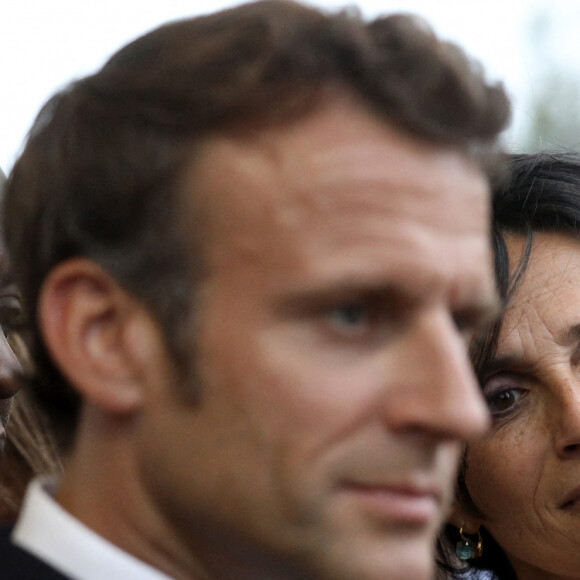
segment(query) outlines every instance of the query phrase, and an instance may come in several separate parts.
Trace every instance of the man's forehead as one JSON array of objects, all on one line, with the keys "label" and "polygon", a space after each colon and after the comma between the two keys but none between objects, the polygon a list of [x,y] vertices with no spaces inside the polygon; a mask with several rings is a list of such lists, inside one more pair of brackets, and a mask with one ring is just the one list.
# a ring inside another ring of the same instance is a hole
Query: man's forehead
[{"label": "man's forehead", "polygon": [[[249,140],[222,134],[209,142],[191,175],[196,191],[208,200],[203,211],[204,238],[225,263],[237,256],[244,260],[252,256],[262,264],[281,261],[294,253],[320,274],[332,268],[339,277],[354,275],[353,264],[366,269],[369,277],[380,277],[396,270],[406,275],[413,270],[425,280],[431,275],[456,276],[469,281],[471,288],[480,284],[487,286],[490,278],[489,215],[488,184],[481,170],[460,152],[421,143],[416,146],[405,135],[401,149],[391,140],[399,137],[388,128],[385,136],[381,125],[375,128],[373,117],[365,117],[361,123],[361,150],[372,154],[357,156],[357,145],[347,139],[340,143],[327,138],[324,150],[310,145],[324,141],[324,135],[303,133],[300,151],[288,146],[282,130],[281,145],[276,140],[276,131]],[[401,164],[391,157],[391,152],[404,160]]]},{"label": "man's forehead", "polygon": [[[482,170],[468,155],[454,149],[417,140],[393,128],[356,103],[339,101],[334,105],[291,123],[259,131],[234,134],[221,134],[210,137],[190,168],[189,183],[195,183],[195,195],[202,197],[212,214],[234,205],[253,211],[290,202],[326,212],[389,202],[394,211],[404,211],[419,202],[424,210],[430,212],[432,207],[445,208],[441,215],[452,221],[460,220],[468,227],[475,227],[487,221],[488,185]],[[461,190],[453,186],[456,181],[461,182]]]}]

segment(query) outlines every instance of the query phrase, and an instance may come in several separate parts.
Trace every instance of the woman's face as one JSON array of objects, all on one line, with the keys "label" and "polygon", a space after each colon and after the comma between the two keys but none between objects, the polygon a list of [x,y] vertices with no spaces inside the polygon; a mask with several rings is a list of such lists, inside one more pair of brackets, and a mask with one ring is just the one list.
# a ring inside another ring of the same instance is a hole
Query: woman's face
[{"label": "woman's face", "polygon": [[12,349],[9,333],[7,329],[20,315],[20,296],[8,273],[7,261],[4,252],[0,250],[0,453],[4,446],[6,436],[5,429],[10,413],[11,399],[18,390],[18,384],[14,379],[14,373],[20,369],[19,363]]},{"label": "woman's face", "polygon": [[[520,579],[580,578],[580,241],[557,234],[536,234],[528,269],[506,311],[496,354],[481,374],[483,392],[493,416],[493,427],[483,438],[468,447],[466,481],[473,500],[486,517],[482,523],[505,551]],[[525,242],[521,236],[507,238],[510,262],[518,264]]]}]

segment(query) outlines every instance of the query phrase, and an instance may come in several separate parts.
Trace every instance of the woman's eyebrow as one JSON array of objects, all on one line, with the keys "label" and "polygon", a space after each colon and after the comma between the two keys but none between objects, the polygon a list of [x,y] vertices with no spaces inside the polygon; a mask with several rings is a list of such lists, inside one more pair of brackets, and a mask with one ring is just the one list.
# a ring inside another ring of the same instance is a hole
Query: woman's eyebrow
[{"label": "woman's eyebrow", "polygon": [[509,355],[493,356],[483,363],[478,370],[477,374],[481,381],[490,375],[499,372],[530,372],[532,366],[530,362],[526,360],[523,355],[515,354],[507,354]]}]

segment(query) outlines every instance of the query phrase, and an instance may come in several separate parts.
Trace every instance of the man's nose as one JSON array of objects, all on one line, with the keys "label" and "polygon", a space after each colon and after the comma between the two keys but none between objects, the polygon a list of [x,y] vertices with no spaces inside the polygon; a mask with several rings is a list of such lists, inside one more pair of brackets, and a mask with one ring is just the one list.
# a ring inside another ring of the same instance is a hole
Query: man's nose
[{"label": "man's nose", "polygon": [[384,399],[384,415],[390,429],[396,431],[422,432],[441,439],[468,440],[482,434],[490,424],[489,413],[468,358],[467,347],[450,314],[444,311],[419,315],[398,343],[394,351],[385,379],[387,386]]}]

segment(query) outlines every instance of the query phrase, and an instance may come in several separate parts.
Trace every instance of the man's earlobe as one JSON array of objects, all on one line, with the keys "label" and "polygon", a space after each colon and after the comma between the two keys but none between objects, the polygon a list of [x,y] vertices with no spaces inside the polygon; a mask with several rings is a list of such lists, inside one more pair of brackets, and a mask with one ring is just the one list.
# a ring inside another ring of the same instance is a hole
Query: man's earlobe
[{"label": "man's earlobe", "polygon": [[[42,287],[38,312],[40,326],[46,346],[59,368],[74,388],[78,390],[83,399],[106,411],[116,413],[131,413],[139,410],[143,400],[143,379],[148,375],[142,365],[151,364],[155,354],[152,350],[162,343],[159,336],[154,336],[159,330],[142,304],[129,294],[106,272],[98,265],[90,260],[82,258],[75,258],[58,265],[47,277]],[[135,336],[143,338],[136,341]]]}]

